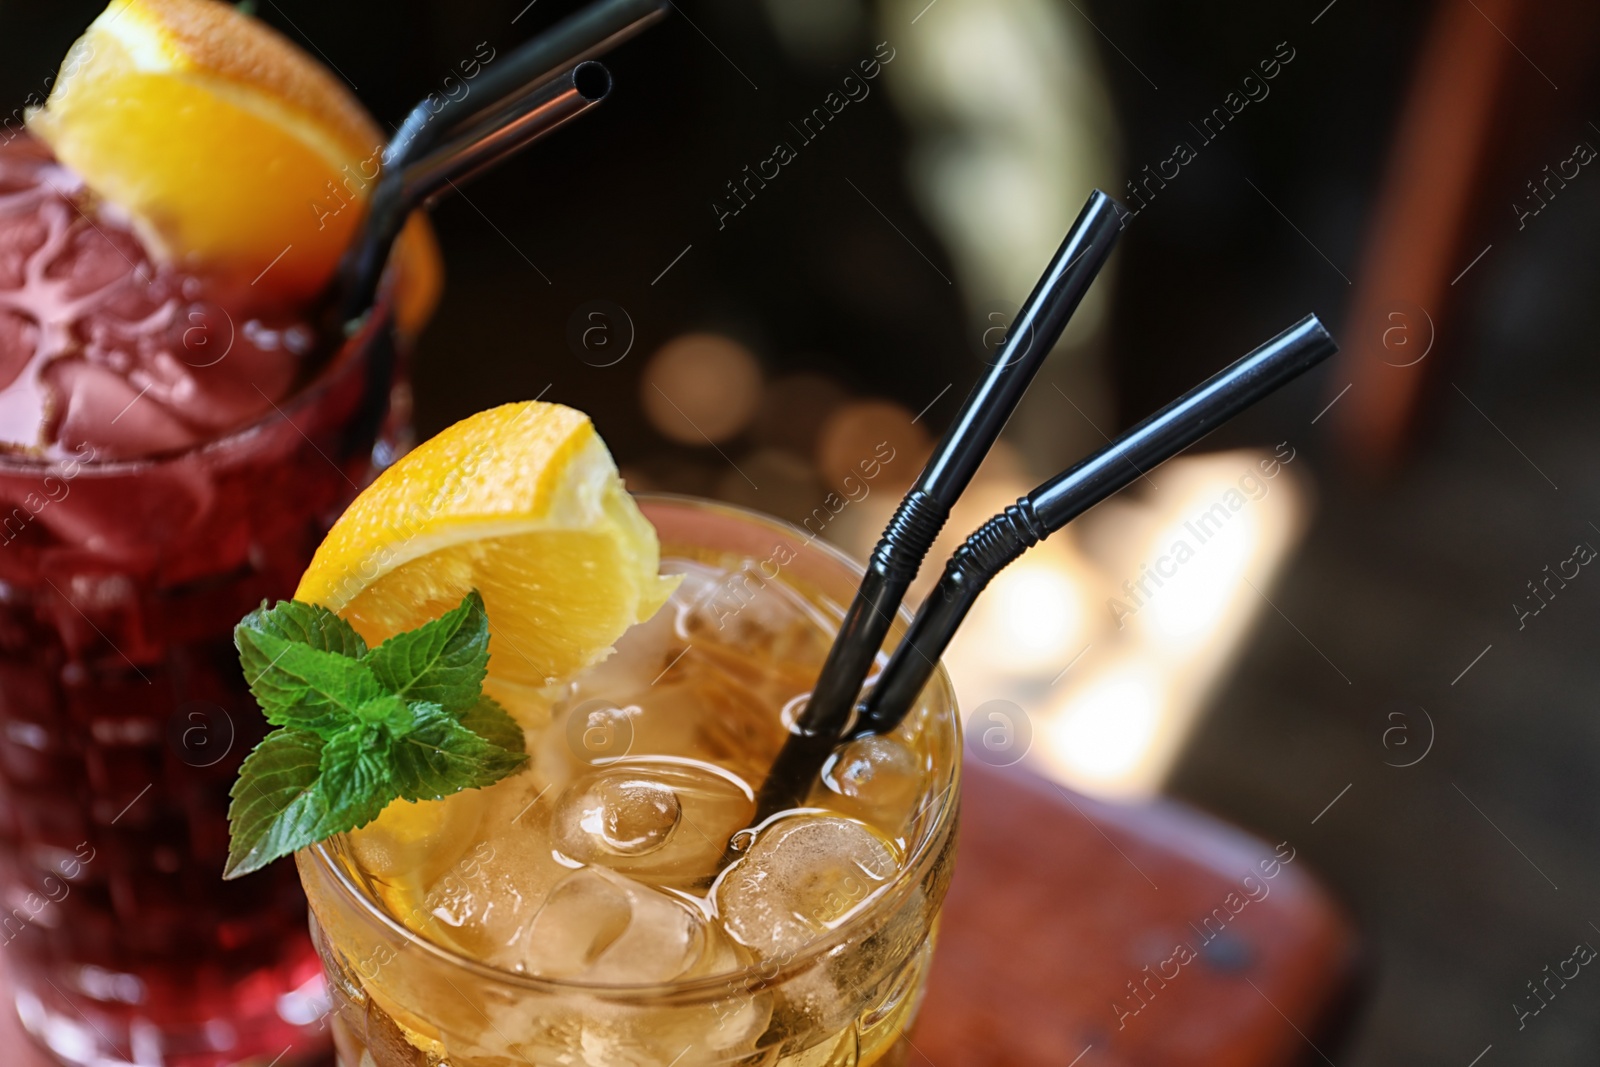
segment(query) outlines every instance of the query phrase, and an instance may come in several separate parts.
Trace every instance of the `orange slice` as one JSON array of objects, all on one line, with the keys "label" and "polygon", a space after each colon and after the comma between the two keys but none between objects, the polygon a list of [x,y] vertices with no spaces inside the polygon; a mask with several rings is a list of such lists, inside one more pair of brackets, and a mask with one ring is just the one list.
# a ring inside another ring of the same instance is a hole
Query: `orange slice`
[{"label": "orange slice", "polygon": [[[29,116],[29,128],[100,197],[124,211],[154,257],[235,284],[244,295],[293,304],[314,296],[328,283],[360,220],[377,177],[384,137],[341,80],[263,23],[215,0],[113,0],[69,51],[48,101]],[[425,316],[438,288],[437,250],[428,232],[414,232],[401,243],[409,277],[408,325]]]},{"label": "orange slice", "polygon": [[371,644],[439,617],[474,587],[483,595],[491,631],[488,691],[521,718],[545,707],[538,691],[600,660],[628,627],[651,616],[666,600],[677,580],[660,577],[657,535],[623,485],[610,455],[585,414],[560,405],[530,402],[505,405],[470,416],[427,441],[384,472],[342,515],[316,553],[295,594],[299,600],[323,604],[343,616]]}]

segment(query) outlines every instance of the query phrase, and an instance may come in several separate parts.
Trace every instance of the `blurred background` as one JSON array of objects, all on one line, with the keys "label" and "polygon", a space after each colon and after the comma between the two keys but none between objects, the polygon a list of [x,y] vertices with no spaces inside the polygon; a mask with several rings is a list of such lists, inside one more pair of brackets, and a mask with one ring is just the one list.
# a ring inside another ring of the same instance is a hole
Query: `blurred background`
[{"label": "blurred background", "polygon": [[[450,282],[414,364],[416,423],[424,436],[486,405],[538,396],[590,411],[633,488],[709,495],[780,515],[863,556],[1091,189],[1103,187],[1131,210],[1123,244],[1027,398],[951,528],[957,534],[1311,310],[1344,344],[1341,356],[1101,507],[1008,572],[965,628],[950,661],[981,759],[1024,764],[1084,792],[1117,798],[1171,793],[1275,841],[1288,838],[1353,910],[1369,941],[1368,984],[1341,1042],[1317,1054],[1338,1064],[1592,1063],[1600,1040],[1600,998],[1583,983],[1519,1026],[1532,982],[1586,941],[1599,942],[1600,582],[1581,569],[1600,544],[1600,368],[1593,356],[1600,325],[1600,118],[1595,81],[1600,8],[1567,0],[1190,4],[1080,0],[684,0],[673,18],[608,59],[618,87],[599,111],[437,208]],[[561,0],[261,0],[255,12],[323,57],[391,125],[423,94],[462,92],[464,62],[509,48],[579,5]],[[101,1],[0,2],[0,100],[42,95],[55,63]]]}]

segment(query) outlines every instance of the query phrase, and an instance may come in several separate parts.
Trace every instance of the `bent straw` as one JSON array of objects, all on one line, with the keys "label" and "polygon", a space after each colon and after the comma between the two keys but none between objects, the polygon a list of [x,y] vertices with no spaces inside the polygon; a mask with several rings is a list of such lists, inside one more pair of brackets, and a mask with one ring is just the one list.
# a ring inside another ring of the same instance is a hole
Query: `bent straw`
[{"label": "bent straw", "polygon": [[997,574],[1029,548],[1142,475],[1200,440],[1214,429],[1332,355],[1338,346],[1317,318],[1312,314],[1154,414],[1101,450],[1043,484],[985,523],[953,554],[935,591],[929,596],[863,704],[852,737],[886,733],[901,722],[933,674],[937,662],[980,593]]},{"label": "bent straw", "polygon": [[1098,189],[1091,196],[1010,329],[992,368],[975,386],[936,447],[914,487],[901,502],[870,559],[861,585],[842,623],[814,689],[758,793],[756,823],[801,801],[848,724],[865,678],[875,662],[891,622],[923,560],[949,514],[1114,247],[1128,212]]},{"label": "bent straw", "polygon": [[547,85],[553,75],[603,54],[665,16],[671,0],[599,0],[517,47],[481,73],[471,92],[433,107],[432,96],[416,104],[384,149],[384,172],[363,223],[345,256],[328,301],[346,325],[366,314],[376,293],[393,244],[403,226],[393,219],[394,203],[387,204],[380,215],[377,198],[389,176],[426,156],[450,135],[467,125],[474,117],[489,113],[514,114]]},{"label": "bent straw", "polygon": [[469,130],[400,170],[401,203],[405,214],[433,199],[454,181],[469,179],[572,120],[603,100],[611,91],[612,79],[608,69],[598,62],[585,61],[525,94],[512,103],[471,126]]},{"label": "bent straw", "polygon": [[477,175],[512,154],[528,146],[599,103],[611,92],[612,78],[603,65],[588,60],[531,89],[472,125],[470,129],[407,165],[386,171],[374,191],[360,237],[340,266],[344,283],[341,310],[347,322],[358,318],[371,306],[391,249],[412,212],[458,181]]},{"label": "bent straw", "polygon": [[501,59],[486,66],[467,95],[447,99],[435,109],[426,98],[414,107],[388,144],[383,160],[385,167],[400,167],[417,159],[474,116],[492,108],[501,109],[514,103],[516,97],[548,80],[555,73],[603,54],[665,16],[670,6],[669,0],[599,0],[517,47]]}]

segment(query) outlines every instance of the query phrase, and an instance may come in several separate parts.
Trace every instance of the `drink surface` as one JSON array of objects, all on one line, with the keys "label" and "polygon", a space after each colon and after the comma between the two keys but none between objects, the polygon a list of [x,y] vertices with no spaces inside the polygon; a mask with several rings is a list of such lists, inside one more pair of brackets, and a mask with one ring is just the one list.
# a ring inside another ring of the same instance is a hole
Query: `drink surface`
[{"label": "drink surface", "polygon": [[193,447],[268,414],[301,380],[313,355],[315,334],[291,309],[273,308],[248,289],[226,292],[204,277],[170,266],[158,266],[117,211],[94,200],[71,171],[57,164],[41,143],[24,133],[0,147],[0,450],[50,456],[89,454],[100,460],[122,459]]},{"label": "drink surface", "polygon": [[423,939],[506,974],[575,987],[699,990],[673,1006],[608,1003],[605,997],[528,996],[494,1009],[495,995],[427,998],[427,965],[409,966],[406,952],[380,966],[361,966],[355,944],[340,945],[342,920],[312,894],[340,1010],[336,1028],[345,1064],[474,1066],[509,1062],[691,1065],[754,1062],[789,1065],[893,1063],[920,992],[947,863],[908,876],[907,867],[949,847],[948,823],[937,829],[953,784],[953,708],[928,701],[892,736],[854,741],[829,765],[805,806],[770,819],[725,869],[724,845],[754,817],[753,794],[824,659],[840,614],[837,604],[788,580],[781,551],[762,560],[689,553],[664,542],[662,571],[683,579],[667,606],[624,636],[613,655],[556,692],[511,708],[528,730],[530,768],[492,787],[422,804],[395,803],[373,825],[348,835],[342,858],[352,879],[387,913]]}]

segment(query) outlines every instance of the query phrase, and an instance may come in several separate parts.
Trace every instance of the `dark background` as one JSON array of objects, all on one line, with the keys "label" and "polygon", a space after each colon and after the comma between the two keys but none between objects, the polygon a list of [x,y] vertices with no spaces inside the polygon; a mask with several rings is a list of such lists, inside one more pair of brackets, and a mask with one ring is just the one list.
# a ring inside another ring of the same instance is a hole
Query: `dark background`
[{"label": "dark background", "polygon": [[[1211,446],[1292,440],[1311,457],[1319,499],[1311,528],[1244,654],[1178,767],[1171,791],[1270,838],[1292,840],[1349,903],[1371,940],[1371,985],[1342,1045],[1323,1047],[1339,1065],[1434,1064],[1503,1063],[1592,1064],[1600,1047],[1600,977],[1583,975],[1519,1032],[1512,1002],[1579,941],[1600,942],[1600,655],[1600,580],[1585,573],[1520,630],[1512,602],[1583,539],[1600,545],[1600,424],[1596,424],[1600,177],[1587,169],[1520,230],[1511,204],[1579,139],[1600,145],[1594,85],[1595,13],[1575,5],[1498,2],[1061,3],[1099,50],[1122,140],[1120,175],[1156,161],[1282,40],[1297,50],[1293,66],[1137,218],[1116,257],[1116,303],[1100,349],[1112,420],[1123,427],[1310,309],[1320,313],[1345,343],[1345,356],[1221,432]],[[724,469],[713,450],[668,443],[649,424],[638,401],[644,357],[684,329],[713,328],[749,345],[770,379],[804,370],[919,412],[945,380],[962,390],[978,370],[953,266],[906,184],[909,129],[885,92],[855,110],[721,232],[709,205],[726,180],[767,153],[773,132],[836,85],[843,62],[799,62],[778,45],[760,3],[698,0],[609,59],[618,89],[597,112],[436,210],[451,277],[444,301],[416,356],[417,419],[425,435],[482,406],[541,394],[589,410],[622,464],[656,486],[711,493]],[[487,0],[267,0],[258,13],[331,61],[383,121],[394,122],[482,40],[507,49],[576,4]],[[1447,108],[1408,126],[1401,118],[1429,43],[1479,15],[1495,29],[1498,67],[1454,73],[1494,81],[1477,157],[1406,154],[1407,140],[1460,117]],[[1381,211],[1386,195],[1407,182],[1443,188],[1470,172],[1446,271],[1429,287],[1384,289],[1409,219]],[[98,2],[0,3],[0,100],[37,92]],[[603,370],[583,363],[566,341],[574,309],[597,298],[625,307],[636,335],[630,357]],[[1422,364],[1381,377],[1389,305],[1416,331],[1422,308],[1435,344]],[[1366,404],[1405,376],[1417,400],[1387,432],[1363,421]],[[852,59],[884,37],[917,48],[915,25],[865,30]],[[926,416],[935,431],[954,408],[949,397]],[[760,426],[724,446],[738,456]]]}]

